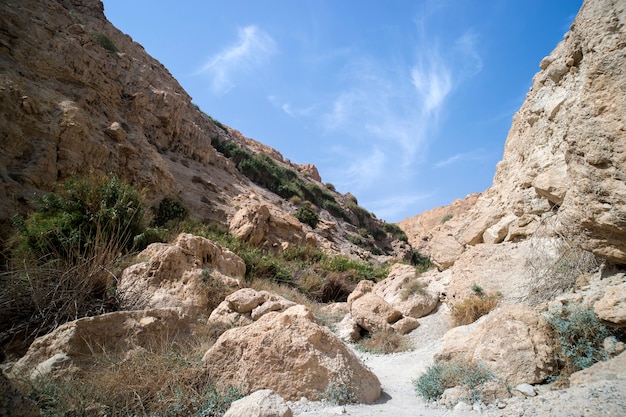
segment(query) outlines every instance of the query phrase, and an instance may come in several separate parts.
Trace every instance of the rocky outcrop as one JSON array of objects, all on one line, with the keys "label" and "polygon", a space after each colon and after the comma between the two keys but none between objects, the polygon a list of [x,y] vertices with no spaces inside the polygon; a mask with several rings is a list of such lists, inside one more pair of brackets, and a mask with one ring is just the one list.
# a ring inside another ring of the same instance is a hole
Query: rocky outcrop
[{"label": "rocky outcrop", "polygon": [[598,362],[587,368],[573,373],[570,377],[570,383],[573,385],[587,384],[593,382],[605,380],[626,380],[626,352],[623,352],[617,356],[606,361]]},{"label": "rocky outcrop", "polygon": [[227,330],[206,353],[202,360],[204,368],[201,374],[213,378],[223,384],[237,386],[247,393],[266,388],[271,389],[287,400],[299,400],[302,396],[312,400],[321,399],[328,387],[341,386],[352,393],[356,402],[370,403],[376,400],[381,394],[380,382],[330,330],[317,324],[311,312],[305,306],[299,305],[290,308],[281,313],[273,312],[266,314],[252,324]]},{"label": "rocky outcrop", "polygon": [[103,354],[117,354],[126,352],[138,347],[147,347],[155,343],[168,343],[179,337],[188,337],[191,331],[189,318],[172,309],[156,309],[141,311],[120,311],[93,317],[84,318],[63,324],[52,332],[35,340],[25,355],[11,368],[11,376],[19,378],[36,378],[42,376],[53,378],[65,376],[93,367],[94,355]]},{"label": "rocky outcrop", "polygon": [[229,250],[202,237],[182,233],[170,244],[155,243],[151,245],[138,255],[138,259],[147,259],[125,269],[118,285],[117,292],[123,308],[133,310],[149,308],[162,308],[167,307],[178,308],[188,314],[197,315],[201,313],[208,314],[220,301],[210,300],[210,281],[215,281],[222,286],[235,289],[240,287],[245,274],[245,262]]},{"label": "rocky outcrop", "polygon": [[601,299],[596,302],[594,306],[594,311],[599,318],[612,324],[622,327],[626,327],[626,282],[621,283],[621,284],[608,287]]},{"label": "rocky outcrop", "polygon": [[[543,59],[522,107],[514,117],[506,142],[502,161],[498,163],[492,186],[480,196],[467,215],[454,218],[435,229],[426,253],[430,253],[435,264],[441,269],[450,268],[468,247],[483,243],[518,242],[536,236],[537,232],[548,233],[544,237],[564,236],[571,243],[613,263],[626,265],[626,192],[624,188],[626,173],[626,134],[623,117],[626,110],[626,9],[620,0],[585,1],[569,32],[551,54]],[[552,230],[544,228],[548,219],[553,225]]]},{"label": "rocky outcrop", "polygon": [[229,295],[225,299],[211,314],[208,320],[209,323],[222,323],[228,326],[244,326],[250,324],[270,312],[282,312],[297,304],[277,295],[264,291],[259,291],[249,288],[243,288]]},{"label": "rocky outcrop", "polygon": [[268,389],[264,389],[255,392],[243,398],[232,403],[230,407],[223,416],[225,417],[292,417],[292,412],[282,397],[273,391]]},{"label": "rocky outcrop", "polygon": [[519,306],[506,306],[495,310],[471,325],[456,327],[446,333],[441,347],[434,357],[436,361],[470,360],[484,365],[497,376],[512,386],[524,383],[541,383],[555,371],[554,359],[549,328],[540,315],[530,308]]}]

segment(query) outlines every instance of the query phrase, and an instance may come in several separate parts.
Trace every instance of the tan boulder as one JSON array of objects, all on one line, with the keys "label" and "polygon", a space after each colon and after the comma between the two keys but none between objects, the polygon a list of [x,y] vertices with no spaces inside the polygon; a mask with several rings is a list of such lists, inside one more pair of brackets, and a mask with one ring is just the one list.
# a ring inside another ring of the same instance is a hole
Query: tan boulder
[{"label": "tan boulder", "polygon": [[229,227],[231,234],[240,238],[254,245],[258,245],[263,242],[269,230],[270,213],[269,208],[265,205],[260,204],[240,209],[235,215],[231,221]]},{"label": "tan boulder", "polygon": [[38,338],[32,343],[27,352],[11,369],[11,375],[32,378],[47,376],[54,378],[87,369],[93,365],[94,355],[105,353],[110,354],[127,352],[137,347],[147,347],[155,343],[165,343],[179,337],[189,336],[191,330],[188,316],[183,315],[175,309],[156,309],[152,310],[113,312],[98,316],[83,318],[63,324],[49,334]]},{"label": "tan boulder", "polygon": [[527,307],[515,305],[500,307],[471,325],[453,328],[445,334],[441,348],[435,355],[436,361],[469,360],[481,363],[509,385],[514,386],[523,383],[533,384],[542,382],[554,372],[554,356],[552,350],[552,340],[548,326],[538,313]]},{"label": "tan boulder", "polygon": [[138,255],[138,259],[148,259],[125,269],[117,289],[123,308],[130,309],[173,307],[179,308],[189,314],[195,315],[210,312],[215,305],[210,305],[209,292],[206,280],[214,280],[227,287],[238,288],[245,273],[245,262],[229,250],[202,237],[183,233],[179,235],[172,244],[152,244]]},{"label": "tan boulder", "polygon": [[221,322],[230,326],[236,325],[241,326],[250,324],[270,312],[281,312],[291,307],[296,305],[296,303],[274,294],[272,294],[267,291],[259,291],[249,288],[243,288],[227,296],[223,302],[212,312],[208,320],[209,323]]},{"label": "tan boulder", "polygon": [[393,330],[398,333],[404,335],[419,327],[420,324],[418,320],[412,317],[404,317],[396,321],[392,326]]},{"label": "tan boulder", "polygon": [[325,390],[332,386],[339,384],[346,387],[357,402],[370,403],[376,400],[381,394],[380,383],[376,376],[363,365],[351,350],[346,347],[330,330],[318,324],[310,311],[302,305],[297,305],[281,313],[273,312],[267,314],[248,326],[231,329],[225,332],[207,352],[202,359],[203,367],[201,374],[214,379],[221,384],[238,386],[245,394],[261,389],[271,389],[287,400],[293,401],[305,397],[315,401],[321,399]]},{"label": "tan boulder", "polygon": [[617,356],[606,361],[598,362],[588,368],[576,372],[571,375],[569,380],[572,385],[586,384],[598,381],[607,380],[621,380],[626,381],[626,352],[623,352]]},{"label": "tan boulder", "polygon": [[427,315],[435,309],[438,303],[439,297],[428,290],[426,282],[420,280],[417,270],[412,265],[396,264],[391,267],[388,277],[374,285],[372,292],[380,297],[405,316],[415,318],[419,318]]},{"label": "tan boulder", "polygon": [[435,233],[430,243],[431,262],[440,270],[444,270],[452,266],[465,250],[464,247],[453,235],[441,232],[443,233]]},{"label": "tan boulder", "polygon": [[620,326],[626,326],[626,282],[617,285],[611,286],[607,288],[602,298],[594,304],[594,310],[597,316],[601,319]]},{"label": "tan boulder", "polygon": [[252,394],[233,402],[223,417],[292,417],[292,411],[282,397],[270,389],[264,389],[253,392]]},{"label": "tan boulder", "polygon": [[350,312],[353,319],[360,327],[371,333],[383,331],[389,331],[393,329],[391,325],[403,317],[401,313],[376,294],[369,292],[353,301],[350,305]]},{"label": "tan boulder", "polygon": [[348,307],[351,308],[352,303],[359,298],[368,293],[372,292],[375,285],[374,281],[366,280],[360,280],[357,285],[350,295],[349,295],[347,299]]}]

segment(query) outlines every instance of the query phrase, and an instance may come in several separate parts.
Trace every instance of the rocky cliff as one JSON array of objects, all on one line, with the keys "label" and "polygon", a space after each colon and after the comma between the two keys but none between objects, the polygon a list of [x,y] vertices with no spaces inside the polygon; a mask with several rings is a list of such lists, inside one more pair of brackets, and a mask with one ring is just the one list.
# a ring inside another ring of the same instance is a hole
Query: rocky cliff
[{"label": "rocky cliff", "polygon": [[[3,239],[9,234],[8,220],[13,214],[27,210],[35,194],[50,191],[69,177],[90,173],[114,175],[128,181],[144,192],[149,202],[155,204],[165,196],[179,197],[198,220],[228,225],[239,209],[268,212],[254,235],[270,245],[285,245],[307,242],[329,249],[367,257],[370,251],[391,254],[402,245],[386,239],[371,239],[371,247],[363,249],[351,244],[347,237],[357,234],[361,221],[347,206],[355,202],[323,185],[315,166],[294,164],[284,160],[279,152],[244,136],[203,113],[163,65],[148,55],[142,47],[110,24],[105,17],[102,3],[97,0],[2,1],[0,8],[0,220]],[[258,185],[240,173],[234,162],[216,150],[212,144],[235,142],[251,154],[264,153],[315,193],[321,193],[334,203],[332,214],[316,201],[321,221],[318,228],[309,228],[291,217],[297,206]],[[372,218],[367,221],[378,231],[383,224]]]},{"label": "rocky cliff", "polygon": [[[502,160],[498,165],[492,186],[478,198],[473,208],[464,215],[455,216],[443,225],[436,224],[427,249],[440,269],[448,269],[465,252],[480,244],[512,244],[538,238],[560,237],[569,244],[578,247],[614,264],[626,264],[626,125],[624,117],[626,108],[626,2],[619,0],[586,1],[569,30],[551,54],[543,59],[522,107],[515,115],[506,142]],[[400,223],[412,240],[418,236],[414,226],[422,217]]]}]

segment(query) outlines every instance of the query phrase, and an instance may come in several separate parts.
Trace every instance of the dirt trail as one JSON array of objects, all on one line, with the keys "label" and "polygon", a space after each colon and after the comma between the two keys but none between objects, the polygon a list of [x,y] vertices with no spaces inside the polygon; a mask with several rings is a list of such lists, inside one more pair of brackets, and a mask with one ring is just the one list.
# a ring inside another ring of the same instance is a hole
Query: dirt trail
[{"label": "dirt trail", "polygon": [[327,417],[339,415],[367,417],[376,416],[411,417],[422,416],[442,416],[446,414],[447,410],[428,404],[416,394],[411,382],[428,368],[433,362],[433,356],[441,344],[442,338],[449,327],[447,308],[443,304],[435,313],[420,319],[421,326],[409,334],[409,338],[414,347],[411,351],[387,355],[377,355],[356,351],[361,360],[377,375],[382,385],[383,393],[380,399],[374,404],[367,405],[357,404],[342,406],[331,405],[319,402],[293,403],[289,404],[295,416],[308,417]]}]

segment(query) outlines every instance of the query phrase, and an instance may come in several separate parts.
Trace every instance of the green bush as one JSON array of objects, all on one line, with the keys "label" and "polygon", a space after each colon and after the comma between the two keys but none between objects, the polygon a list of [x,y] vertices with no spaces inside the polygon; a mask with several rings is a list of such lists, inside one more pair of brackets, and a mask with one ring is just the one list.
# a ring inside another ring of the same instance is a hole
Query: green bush
[{"label": "green bush", "polygon": [[429,257],[422,255],[417,251],[413,250],[411,258],[411,264],[415,266],[420,272],[424,272],[432,268],[432,263]]},{"label": "green bush", "polygon": [[154,225],[158,227],[164,227],[168,222],[181,221],[188,217],[188,211],[181,200],[176,197],[166,196],[161,201],[155,211],[155,216],[153,222]]},{"label": "green bush", "polygon": [[440,224],[444,224],[445,223],[453,218],[453,215],[451,214],[447,214],[443,216],[440,222]]},{"label": "green bush", "polygon": [[118,49],[116,45],[112,39],[106,35],[100,32],[94,32],[93,35],[94,37],[102,47],[109,51],[114,53],[118,52]]},{"label": "green bush", "polygon": [[30,254],[41,261],[58,258],[69,261],[76,261],[97,244],[112,242],[122,250],[129,251],[133,248],[133,238],[143,232],[145,210],[141,197],[132,187],[115,177],[89,177],[82,179],[69,179],[58,193],[50,193],[35,199],[36,209],[27,219],[17,216],[12,219],[17,232],[12,241],[15,248],[23,255]]},{"label": "green bush", "polygon": [[414,388],[419,396],[429,401],[435,401],[441,398],[444,391],[449,388],[459,386],[468,388],[471,396],[468,400],[472,402],[476,402],[481,400],[480,385],[490,380],[495,379],[495,376],[481,365],[470,362],[461,361],[443,362],[436,363],[428,368],[425,373],[413,381]]},{"label": "green bush", "polygon": [[391,234],[394,238],[408,243],[408,238],[406,234],[398,225],[390,223],[384,222],[383,224],[383,228],[387,233]]},{"label": "green bush", "polygon": [[579,304],[568,304],[557,310],[549,311],[544,317],[554,333],[557,351],[556,356],[562,375],[568,376],[572,373],[588,367],[596,362],[608,359],[607,355],[603,350],[603,342],[611,333],[595,314],[592,309],[588,309]]},{"label": "green bush", "polygon": [[319,221],[319,215],[311,209],[305,206],[302,206],[296,211],[295,216],[299,221],[310,226],[310,227],[315,228]]}]

